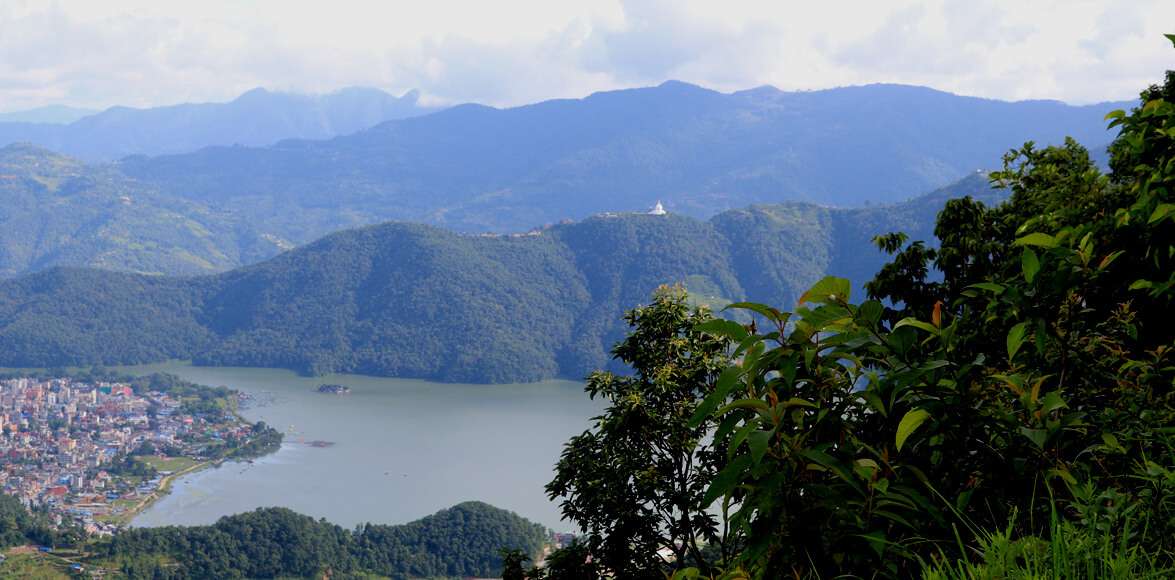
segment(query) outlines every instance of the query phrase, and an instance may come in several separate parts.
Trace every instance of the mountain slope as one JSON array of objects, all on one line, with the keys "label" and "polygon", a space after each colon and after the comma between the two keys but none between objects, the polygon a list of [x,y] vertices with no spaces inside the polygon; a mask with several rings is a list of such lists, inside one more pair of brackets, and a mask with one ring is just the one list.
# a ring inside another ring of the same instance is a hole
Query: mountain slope
[{"label": "mountain slope", "polygon": [[[898,202],[914,192],[937,188],[979,168],[995,168],[1006,150],[1027,140],[1058,144],[1067,134],[1087,143],[1108,143],[1103,116],[1122,102],[1077,107],[1051,101],[1006,102],[958,96],[920,87],[876,85],[806,92],[785,92],[767,87],[727,95],[676,81],[656,87],[599,93],[578,100],[556,100],[503,110],[477,105],[459,106],[436,114],[386,123],[357,134],[324,141],[288,141],[264,148],[211,148],[183,155],[128,159],[119,164],[124,171],[174,194],[231,207],[298,240],[311,239],[334,229],[393,219],[430,223],[467,231],[520,231],[534,224],[582,218],[600,211],[642,210],[661,198],[671,210],[700,218],[755,203],[806,201],[838,206]],[[295,223],[307,226],[295,233],[289,227]]]},{"label": "mountain slope", "polygon": [[268,257],[286,247],[280,238],[263,236],[233,216],[189,200],[159,193],[153,186],[133,180],[108,167],[85,166],[76,160],[30,146],[15,145],[0,148],[0,277],[8,277],[56,266],[86,266],[151,273],[190,274],[217,272]]},{"label": "mountain slope", "polygon": [[861,284],[883,263],[884,256],[867,242],[872,236],[898,228],[926,238],[935,213],[952,193],[974,193],[998,200],[978,174],[950,188],[901,205],[845,210],[796,203],[731,211],[704,222],[680,215],[609,214],[522,235],[462,235],[430,226],[392,223],[337,233],[262,263],[214,276],[167,278],[87,270],[55,269],[0,283],[0,366],[40,366],[130,363],[186,357],[203,364],[287,367],[310,373],[352,372],[470,382],[528,381],[557,376],[577,377],[609,364],[608,349],[623,335],[622,311],[644,301],[659,284],[682,282],[699,300],[716,306],[743,299],[793,305],[799,292],[827,273],[848,275]]},{"label": "mountain slope", "polygon": [[349,88],[331,94],[317,96],[269,92],[263,89],[254,89],[227,103],[184,104],[144,109],[116,107],[78,119],[68,124],[17,122],[0,122],[0,145],[22,142],[31,143],[89,161],[111,160],[138,154],[156,155],[187,152],[214,145],[262,146],[293,138],[322,139],[356,132],[389,120],[406,118],[431,112],[436,109],[420,106],[416,92],[396,97],[375,89]]}]

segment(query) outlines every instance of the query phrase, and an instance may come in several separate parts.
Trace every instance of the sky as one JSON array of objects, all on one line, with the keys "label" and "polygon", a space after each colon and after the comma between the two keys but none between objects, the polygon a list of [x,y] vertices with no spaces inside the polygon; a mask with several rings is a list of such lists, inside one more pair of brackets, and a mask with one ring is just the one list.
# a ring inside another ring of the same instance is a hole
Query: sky
[{"label": "sky", "polygon": [[477,102],[510,107],[551,98],[581,97],[596,91],[657,84],[673,78],[728,92],[768,84],[789,91],[883,82],[917,84],[961,94],[1009,100],[1056,99],[1076,104],[1131,99],[1175,64],[1175,50],[1162,33],[1175,31],[1175,0],[1065,0],[810,1],[562,0],[425,1],[173,0],[1,0],[0,5],[0,112],[56,104],[95,108],[119,105],[143,107],[188,102],[226,101],[254,87],[321,94],[349,86],[374,86],[397,94],[417,88],[429,103]]}]

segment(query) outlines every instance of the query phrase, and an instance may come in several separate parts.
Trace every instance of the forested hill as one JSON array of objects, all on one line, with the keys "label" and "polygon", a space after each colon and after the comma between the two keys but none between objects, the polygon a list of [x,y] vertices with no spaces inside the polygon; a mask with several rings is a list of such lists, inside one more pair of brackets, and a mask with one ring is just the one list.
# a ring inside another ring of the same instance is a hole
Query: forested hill
[{"label": "forested hill", "polygon": [[365,525],[353,531],[282,508],[266,508],[222,518],[212,526],[144,528],[126,531],[97,546],[102,557],[132,578],[318,578],[335,574],[346,577],[429,578],[494,577],[502,570],[501,548],[515,548],[536,559],[549,537],[546,529],[515,514],[480,502],[467,502],[404,525]]},{"label": "forested hill", "polygon": [[979,174],[952,187],[901,205],[855,209],[836,209],[796,203],[728,211],[706,222],[679,215],[611,214],[515,236],[461,235],[431,226],[392,223],[341,232],[261,263],[212,277],[170,278],[77,269],[55,269],[0,283],[0,367],[136,363],[178,358],[214,365],[277,366],[313,373],[338,371],[471,382],[529,381],[557,376],[579,377],[608,363],[608,349],[623,334],[622,312],[646,300],[659,284],[681,282],[699,299],[717,306],[746,299],[778,304],[793,304],[799,292],[829,272],[865,282],[884,261],[869,239],[898,228],[918,239],[930,239],[933,218],[948,196],[971,194],[991,200],[998,198]]},{"label": "forested hill", "polygon": [[162,194],[156,188],[130,178],[109,167],[84,165],[80,161],[29,145],[0,146],[0,279],[61,265],[84,266],[162,274],[200,274],[226,270],[241,264],[259,261],[291,246],[279,237],[264,235],[232,214],[184,198]]},{"label": "forested hill", "polygon": [[1057,144],[1067,135],[1092,145],[1110,142],[1103,115],[1127,103],[1072,106],[1053,101],[1007,102],[959,96],[922,87],[875,85],[790,93],[767,87],[727,94],[677,81],[660,86],[599,93],[580,99],[553,100],[506,110],[468,104],[430,115],[390,122],[357,134],[324,141],[286,141],[267,148],[217,147],[183,155],[123,160],[120,168],[171,193],[231,208],[268,230],[301,243],[339,229],[390,220],[429,223],[463,231],[521,231],[534,225],[583,218],[602,211],[645,210],[661,199],[671,211],[705,219],[721,211],[754,204],[804,201],[845,207],[873,203],[894,203],[950,183],[977,169],[996,169],[1006,148],[1029,140]]},{"label": "forested hill", "polygon": [[324,95],[310,95],[274,92],[259,88],[245,93],[232,101],[221,103],[192,103],[140,109],[125,107],[115,107],[78,118],[66,124],[48,122],[50,107],[40,115],[0,116],[0,146],[23,142],[31,143],[89,161],[106,161],[137,154],[155,155],[188,152],[212,145],[267,145],[290,138],[323,139],[367,129],[386,121],[426,114],[439,109],[420,105],[416,91],[397,97],[376,89],[355,87]]}]

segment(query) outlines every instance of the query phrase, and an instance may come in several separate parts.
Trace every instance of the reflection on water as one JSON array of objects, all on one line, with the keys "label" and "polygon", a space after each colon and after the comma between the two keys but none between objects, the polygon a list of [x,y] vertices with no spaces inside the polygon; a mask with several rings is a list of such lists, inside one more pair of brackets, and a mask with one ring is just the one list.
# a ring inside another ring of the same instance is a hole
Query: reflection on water
[{"label": "reflection on water", "polygon": [[[588,427],[588,418],[599,411],[599,403],[588,400],[579,382],[557,381],[518,385],[468,385],[346,375],[311,378],[276,369],[194,367],[175,363],[121,368],[133,373],[170,372],[194,382],[215,386],[224,385],[253,395],[257,400],[240,411],[251,421],[262,420],[287,433],[281,450],[252,462],[229,463],[182,478],[168,495],[133,520],[136,526],[209,524],[220,517],[265,506],[281,506],[348,527],[364,522],[403,523],[467,500],[481,500],[560,530],[570,526],[560,522],[556,505],[546,499],[542,486],[550,479],[563,442]],[[321,394],[314,391],[322,382],[350,386],[351,393],[344,395]]]}]

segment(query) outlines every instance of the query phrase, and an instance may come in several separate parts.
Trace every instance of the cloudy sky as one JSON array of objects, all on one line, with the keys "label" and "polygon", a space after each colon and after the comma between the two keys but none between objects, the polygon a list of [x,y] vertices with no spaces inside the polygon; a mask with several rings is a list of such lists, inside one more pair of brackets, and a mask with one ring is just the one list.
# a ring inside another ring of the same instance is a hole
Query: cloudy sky
[{"label": "cloudy sky", "polygon": [[679,79],[727,91],[767,84],[786,89],[812,89],[875,82],[920,84],[963,94],[1005,99],[1048,98],[1080,103],[1131,98],[1175,64],[1175,50],[1161,33],[1175,31],[1175,0],[1102,0],[776,1],[584,0],[411,1],[171,0],[0,1],[0,112],[56,103],[98,108],[118,104],[141,106],[229,99],[255,86],[302,92],[327,92],[346,86],[373,86],[399,93],[415,87],[435,103],[474,101],[504,106]]}]

